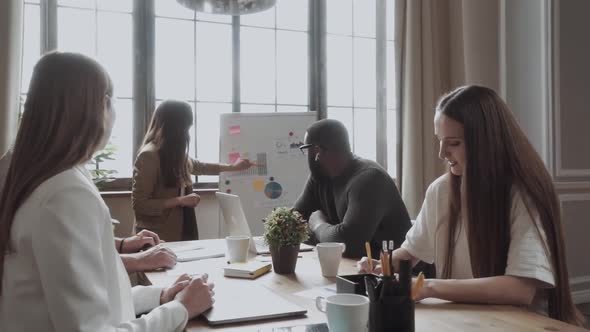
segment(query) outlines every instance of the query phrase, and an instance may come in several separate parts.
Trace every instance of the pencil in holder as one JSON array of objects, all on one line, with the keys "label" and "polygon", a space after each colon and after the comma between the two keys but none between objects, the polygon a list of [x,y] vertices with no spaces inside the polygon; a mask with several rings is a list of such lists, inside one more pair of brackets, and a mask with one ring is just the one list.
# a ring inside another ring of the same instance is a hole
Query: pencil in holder
[{"label": "pencil in holder", "polygon": [[388,331],[393,332],[415,332],[415,305],[413,300],[407,296],[385,296],[377,301],[371,301],[369,309],[369,331],[372,332]]}]

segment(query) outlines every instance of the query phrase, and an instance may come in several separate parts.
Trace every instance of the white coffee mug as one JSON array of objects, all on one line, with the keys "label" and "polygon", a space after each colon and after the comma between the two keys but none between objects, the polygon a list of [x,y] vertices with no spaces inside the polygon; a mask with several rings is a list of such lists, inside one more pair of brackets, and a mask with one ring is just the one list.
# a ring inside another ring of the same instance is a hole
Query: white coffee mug
[{"label": "white coffee mug", "polygon": [[250,242],[250,237],[246,235],[239,235],[237,236],[226,236],[226,242],[227,250],[226,255],[227,261],[231,263],[242,262],[247,262],[248,253]]},{"label": "white coffee mug", "polygon": [[342,257],[342,253],[344,252],[346,247],[344,243],[330,242],[326,242],[317,244],[316,248],[321,267],[322,275],[326,277],[335,277],[338,273],[339,265]]},{"label": "white coffee mug", "polygon": [[316,298],[316,307],[322,312],[326,313],[327,317],[328,325],[330,331],[339,332],[364,332],[368,330],[369,310],[369,299],[365,296],[354,294],[336,294],[325,298],[320,296]]}]

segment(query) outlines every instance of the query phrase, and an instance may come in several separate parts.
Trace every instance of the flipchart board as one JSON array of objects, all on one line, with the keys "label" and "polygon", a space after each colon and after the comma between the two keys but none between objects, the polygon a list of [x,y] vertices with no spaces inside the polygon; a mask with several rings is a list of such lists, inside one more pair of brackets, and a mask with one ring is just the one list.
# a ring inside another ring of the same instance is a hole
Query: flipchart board
[{"label": "flipchart board", "polygon": [[[301,112],[297,113],[258,113],[250,114],[240,113],[222,114],[220,129],[220,163],[234,163],[238,158],[247,159],[255,162],[257,166],[243,172],[223,172],[219,178],[219,191],[239,195],[248,222],[253,235],[262,235],[264,228],[262,220],[276,207],[291,207],[299,196],[305,185],[309,172],[306,156],[299,150],[299,146],[303,143],[306,130],[316,119],[316,112]],[[222,229],[226,226],[221,221]],[[220,222],[222,217],[220,213]]]}]

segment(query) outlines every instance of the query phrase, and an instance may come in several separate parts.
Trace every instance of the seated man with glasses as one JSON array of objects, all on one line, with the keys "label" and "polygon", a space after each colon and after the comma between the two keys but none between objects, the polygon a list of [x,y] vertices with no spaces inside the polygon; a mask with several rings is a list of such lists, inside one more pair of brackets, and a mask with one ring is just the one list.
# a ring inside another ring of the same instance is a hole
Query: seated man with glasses
[{"label": "seated man with glasses", "polygon": [[351,151],[347,130],[340,121],[325,119],[315,123],[308,128],[304,144],[300,148],[308,157],[310,173],[306,186],[294,206],[309,222],[309,226],[312,232],[309,242],[313,244],[320,242],[343,242],[347,246],[343,256],[354,258],[365,256],[365,241],[370,243],[374,258],[378,258],[384,240],[393,240],[396,248],[402,243],[411,225],[409,215],[393,180],[383,168],[375,162],[357,157]]}]

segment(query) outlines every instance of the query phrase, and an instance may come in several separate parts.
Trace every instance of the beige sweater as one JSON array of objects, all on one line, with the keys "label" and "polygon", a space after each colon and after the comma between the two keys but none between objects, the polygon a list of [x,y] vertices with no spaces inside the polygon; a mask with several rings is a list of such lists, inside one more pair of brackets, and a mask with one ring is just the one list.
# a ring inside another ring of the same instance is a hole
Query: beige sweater
[{"label": "beige sweater", "polygon": [[[148,229],[157,232],[162,240],[169,241],[178,241],[182,239],[182,207],[166,208],[164,206],[166,201],[171,198],[179,196],[180,187],[169,187],[165,185],[160,168],[160,161],[157,147],[151,143],[142,148],[138,155],[134,166],[132,194],[132,203],[135,214],[136,227]],[[220,172],[220,164],[213,164],[203,163],[190,158],[191,168],[192,175],[218,175]]]}]

